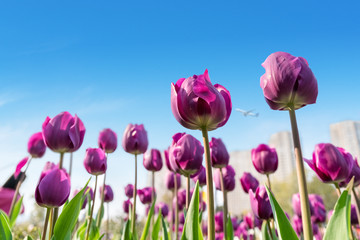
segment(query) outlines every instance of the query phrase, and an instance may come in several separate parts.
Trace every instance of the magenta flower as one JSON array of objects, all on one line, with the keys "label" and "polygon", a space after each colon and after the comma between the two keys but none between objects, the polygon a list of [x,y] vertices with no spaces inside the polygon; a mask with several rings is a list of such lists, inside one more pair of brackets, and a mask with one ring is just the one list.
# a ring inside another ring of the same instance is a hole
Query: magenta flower
[{"label": "magenta flower", "polygon": [[351,172],[353,163],[354,161],[350,154],[343,149],[337,148],[333,145],[329,143],[321,143],[316,145],[313,154],[312,160],[308,160],[304,159],[307,163],[315,172],[322,181],[326,183],[330,183],[334,182],[337,183],[346,180]]},{"label": "magenta flower", "polygon": [[[178,208],[181,212],[182,211],[186,203],[186,189],[180,189],[177,194],[178,200]],[[191,199],[191,196],[190,197]],[[175,201],[175,198],[174,199]]]},{"label": "magenta flower", "polygon": [[184,78],[179,79],[175,84],[171,83],[171,105],[172,111],[177,121],[186,128],[193,129],[201,129],[205,128],[210,131],[222,126],[228,121],[232,108],[230,93],[222,86],[218,84],[212,85],[207,71],[206,69],[203,75],[195,75],[186,79]]},{"label": "magenta flower", "polygon": [[30,155],[34,158],[40,158],[45,154],[46,148],[45,141],[44,143],[42,132],[38,132],[38,133],[33,134],[30,138],[28,142],[28,151]]},{"label": "magenta flower", "polygon": [[259,173],[264,174],[269,174],[273,173],[277,170],[278,164],[278,157],[275,148],[271,148],[267,145],[265,144],[261,144],[256,148],[252,149],[251,154],[252,162],[255,168]]},{"label": "magenta flower", "polygon": [[199,186],[205,186],[206,184],[206,170],[202,165],[200,169],[200,170],[194,174],[190,176],[195,183],[198,181],[199,182]]},{"label": "magenta flower", "polygon": [[230,157],[226,148],[224,144],[220,138],[212,138],[212,139],[209,144],[210,148],[210,152],[212,165],[214,168],[222,168],[229,164],[229,159]]},{"label": "magenta flower", "polygon": [[[292,203],[294,214],[300,217],[302,216],[301,211],[301,207],[300,194],[298,193],[294,193],[292,197]],[[310,214],[313,215],[314,213],[314,208],[310,201],[310,194],[309,196],[309,200]],[[314,200],[313,198],[312,200]]]},{"label": "magenta flower", "polygon": [[[104,196],[104,202],[109,202],[113,201],[114,196],[113,191],[110,185],[106,185],[105,183]],[[100,186],[100,190],[99,191],[101,195],[102,192],[102,186]]]},{"label": "magenta flower", "polygon": [[42,133],[44,141],[47,147],[49,147],[52,151],[61,153],[68,152],[73,152],[79,149],[82,145],[86,129],[85,128],[82,121],[77,116],[73,117],[69,112],[63,112],[52,118],[47,117],[44,122],[42,126]]},{"label": "magenta flower", "polygon": [[248,212],[243,218],[245,223],[246,223],[246,225],[248,229],[252,229],[256,227],[258,227],[260,230],[262,225],[263,220],[262,220],[255,216],[252,212]]},{"label": "magenta flower", "polygon": [[151,149],[150,151],[145,152],[145,154],[143,156],[143,164],[145,168],[149,171],[155,172],[161,170],[163,165],[162,160],[161,154],[159,150],[155,149]]},{"label": "magenta flower", "polygon": [[356,209],[355,205],[351,204],[351,215],[350,213],[351,217],[351,225],[357,225],[358,223],[358,219],[356,211]]},{"label": "magenta flower", "polygon": [[132,184],[128,184],[127,186],[126,184],[125,191],[125,195],[129,198],[133,198],[134,186]]},{"label": "magenta flower", "polygon": [[89,173],[93,175],[100,175],[105,173],[107,168],[107,159],[105,153],[102,149],[98,148],[88,148],[85,155],[84,162],[84,166],[85,168],[88,172]]},{"label": "magenta flower", "polygon": [[168,215],[169,211],[168,205],[162,202],[160,202],[156,204],[155,207],[155,213],[159,213],[159,209],[161,209],[162,216],[165,217]]},{"label": "magenta flower", "polygon": [[342,187],[346,187],[352,178],[353,177],[354,177],[354,181],[353,186],[356,187],[360,184],[360,168],[356,158],[354,160],[352,169],[350,174],[346,180],[339,183],[339,186]]},{"label": "magenta flower", "polygon": [[298,236],[302,236],[301,235],[303,231],[302,219],[297,215],[294,215],[292,221],[292,226],[295,231],[296,232]]},{"label": "magenta flower", "polygon": [[[15,191],[14,189],[6,188],[4,187],[0,187],[0,209],[6,213],[8,216],[9,214],[9,213],[13,197],[14,197]],[[24,211],[24,206],[22,206],[21,213],[25,212]],[[18,193],[17,200],[21,199],[20,198],[20,195]]]},{"label": "magenta flower", "polygon": [[216,189],[220,190],[221,192],[221,177],[220,172],[221,170],[223,175],[224,181],[224,187],[225,191],[233,191],[235,188],[235,170],[229,165],[226,166],[226,167],[219,169],[215,169],[214,173],[214,177],[213,177]]},{"label": "magenta flower", "polygon": [[254,239],[254,235],[249,235],[247,230],[247,226],[245,222],[241,222],[240,224],[234,233],[234,235],[241,239],[247,239],[252,240]]},{"label": "magenta flower", "polygon": [[52,170],[55,169],[59,168],[58,167],[58,165],[56,165],[52,162],[48,162],[50,161],[46,162],[42,171],[40,175],[40,179],[39,181],[48,173]]},{"label": "magenta flower", "polygon": [[38,205],[44,207],[50,208],[59,207],[63,205],[69,197],[70,191],[70,180],[69,176],[65,170],[56,168],[49,172],[41,179],[36,188],[35,195],[35,199]]},{"label": "magenta flower", "polygon": [[189,176],[199,171],[202,165],[204,149],[199,141],[195,138],[189,134],[182,133],[178,133],[173,136],[173,141],[171,146],[169,150],[169,158],[172,169],[181,174],[185,176]]},{"label": "magenta flower", "polygon": [[250,174],[252,173],[246,172],[245,171],[240,179],[240,182],[243,189],[247,194],[251,188],[254,193],[259,185],[259,183],[257,179]]},{"label": "magenta flower", "polygon": [[215,216],[215,230],[217,233],[222,232],[223,232],[223,213],[224,212],[220,211],[216,213]]},{"label": "magenta flower", "polygon": [[23,159],[17,164],[16,169],[14,173],[14,177],[16,180],[19,175],[23,167],[25,166],[29,159],[30,158],[26,157]]},{"label": "magenta flower", "polygon": [[272,217],[273,215],[269,199],[266,190],[264,186],[259,186],[256,190],[255,194],[250,188],[249,194],[251,206],[253,212],[255,216],[261,219],[266,220]]},{"label": "magenta flower", "polygon": [[117,146],[117,135],[115,132],[108,128],[106,128],[100,132],[98,140],[98,144],[99,148],[103,149],[106,153],[112,153],[116,150]]},{"label": "magenta flower", "polygon": [[122,145],[125,151],[132,154],[139,154],[143,153],[147,150],[148,144],[147,132],[146,131],[143,125],[144,124],[137,125],[129,124],[126,128],[123,135],[122,141]]},{"label": "magenta flower", "polygon": [[295,57],[288,53],[282,52],[275,52],[267,57],[265,61],[262,65],[265,69],[266,73],[260,77],[260,85],[263,90],[263,93],[266,101],[272,110],[284,110],[289,108],[289,106],[293,106],[295,110],[300,108],[306,105],[315,103],[318,95],[318,88],[317,81],[310,68],[307,61],[301,57]]},{"label": "magenta flower", "polygon": [[167,172],[167,173],[165,177],[165,184],[168,190],[174,190],[175,186],[174,180],[175,182],[175,177],[176,175],[177,187],[178,189],[181,188],[181,177],[180,175],[173,172]]},{"label": "magenta flower", "polygon": [[[155,191],[155,188],[154,190],[150,187],[145,187],[145,188],[137,190],[137,193],[139,197],[141,202],[144,204],[149,204],[153,201],[152,196],[152,191],[156,192]],[[155,193],[154,195],[156,195]]]},{"label": "magenta flower", "polygon": [[310,208],[310,210],[313,210],[311,215],[311,219],[313,223],[325,223],[326,219],[326,211],[325,206],[323,200],[320,195],[314,194],[309,194]]},{"label": "magenta flower", "polygon": [[131,206],[132,207],[133,206],[131,201],[129,198],[127,201],[126,199],[123,203],[123,209],[125,213],[129,213],[129,207]]}]

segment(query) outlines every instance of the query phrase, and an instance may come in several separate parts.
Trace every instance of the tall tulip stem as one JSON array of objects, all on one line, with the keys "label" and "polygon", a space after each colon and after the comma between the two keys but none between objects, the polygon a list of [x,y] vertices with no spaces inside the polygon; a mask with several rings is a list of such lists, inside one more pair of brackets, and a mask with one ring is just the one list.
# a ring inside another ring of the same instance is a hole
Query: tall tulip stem
[{"label": "tall tulip stem", "polygon": [[136,218],[135,220],[136,208],[136,204],[137,188],[137,154],[135,154],[135,180],[134,184],[133,199],[133,203],[131,223],[131,231],[133,235],[135,231],[135,226]]},{"label": "tall tulip stem", "polygon": [[294,107],[290,105],[289,109],[289,113],[292,131],[294,148],[295,155],[296,161],[296,167],[300,197],[303,228],[304,236],[304,240],[313,240],[313,235],[312,228],[310,216],[310,208],[309,204],[307,187],[306,183],[306,179],[303,160],[301,147],[298,129],[295,112]]},{"label": "tall tulip stem", "polygon": [[271,184],[269,174],[266,174],[267,178],[267,183],[270,190],[271,190]]},{"label": "tall tulip stem", "polygon": [[[153,203],[155,200],[155,173],[156,172],[152,171],[152,190],[151,195]],[[152,227],[149,230],[149,234],[151,237],[151,230],[154,225],[154,221],[155,217],[153,216],[155,215],[154,213],[151,219],[151,223]]]},{"label": "tall tulip stem", "polygon": [[[106,180],[106,171],[104,174],[103,184],[101,194],[101,202],[99,212],[99,217],[97,218],[97,222],[96,224],[99,229],[101,225],[101,218],[102,212],[104,208],[103,206],[104,204],[104,196]],[[106,153],[106,160],[108,157],[108,153]]]},{"label": "tall tulip stem", "polygon": [[220,168],[220,180],[221,188],[223,195],[223,226],[224,238],[227,239],[227,234],[226,227],[228,211],[227,200],[227,191],[225,189],[224,180],[223,175],[222,168]]},{"label": "tall tulip stem", "polygon": [[109,204],[107,201],[107,216],[106,231],[106,239],[109,239],[109,229],[110,215],[109,217],[110,213],[109,208]]},{"label": "tall tulip stem", "polygon": [[175,240],[178,240],[178,224],[179,220],[178,203],[178,189],[177,176],[175,172],[174,185],[174,193],[176,201],[175,208]]},{"label": "tall tulip stem", "polygon": [[45,219],[44,223],[43,230],[41,238],[41,240],[45,240],[46,236],[47,228],[50,214],[51,208],[47,208]]},{"label": "tall tulip stem", "polygon": [[355,203],[357,216],[358,218],[358,222],[360,226],[360,204],[359,199],[354,188],[352,188],[352,191],[354,199],[356,204]]},{"label": "tall tulip stem", "polygon": [[204,145],[205,155],[206,174],[207,188],[207,193],[208,215],[208,240],[215,240],[215,229],[214,210],[214,200],[213,185],[212,168],[210,156],[210,149],[209,144],[208,133],[206,128],[203,128],[202,131]]},{"label": "tall tulip stem", "polygon": [[88,240],[89,239],[89,235],[92,222],[93,213],[95,204],[96,195],[97,189],[97,185],[98,175],[96,175],[95,182],[94,194],[93,201],[90,214],[89,222],[87,228],[86,238],[84,239]]},{"label": "tall tulip stem", "polygon": [[73,155],[72,151],[70,154],[69,170],[69,175],[71,179],[72,169]]},{"label": "tall tulip stem", "polygon": [[[58,217],[59,208],[55,207],[57,208],[54,208],[53,213],[52,228],[54,228],[56,222]],[[62,169],[63,167],[63,162],[64,154],[62,151],[60,154],[59,167],[59,169]]]},{"label": "tall tulip stem", "polygon": [[187,183],[186,186],[186,210],[187,212],[189,207],[190,201],[190,176],[186,176]]},{"label": "tall tulip stem", "polygon": [[269,233],[270,239],[273,240],[272,229],[271,231],[270,221],[271,220],[267,219],[266,222]]}]

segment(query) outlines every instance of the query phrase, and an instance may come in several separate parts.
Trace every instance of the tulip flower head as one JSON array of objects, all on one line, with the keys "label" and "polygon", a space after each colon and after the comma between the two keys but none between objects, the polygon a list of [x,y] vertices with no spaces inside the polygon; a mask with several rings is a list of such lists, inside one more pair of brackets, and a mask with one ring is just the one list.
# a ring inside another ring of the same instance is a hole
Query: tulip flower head
[{"label": "tulip flower head", "polygon": [[127,201],[126,199],[123,203],[123,209],[125,213],[129,213],[129,206],[133,207],[131,206],[133,206],[131,201],[129,198]]},{"label": "tulip flower head", "polygon": [[224,144],[220,138],[212,138],[212,139],[209,144],[210,148],[210,153],[212,165],[215,168],[222,168],[229,164],[229,159],[230,157],[226,148]]},{"label": "tulip flower head", "polygon": [[145,168],[149,171],[156,172],[161,170],[163,165],[162,160],[161,154],[159,150],[155,149],[151,149],[150,151],[145,152],[145,154],[143,156],[143,164]]},{"label": "tulip flower head", "polygon": [[126,128],[123,135],[122,141],[122,145],[125,151],[132,154],[136,154],[135,155],[144,153],[147,150],[148,144],[147,132],[146,131],[143,124],[138,125],[136,124],[129,124]]},{"label": "tulip flower head", "polygon": [[339,183],[339,186],[342,187],[346,187],[353,177],[354,177],[354,180],[353,187],[356,187],[360,185],[360,168],[357,159],[355,158],[354,160],[352,169],[350,174],[346,180]]},{"label": "tulip flower head", "polygon": [[191,76],[193,77],[179,79],[175,84],[171,83],[171,105],[172,111],[177,121],[186,128],[191,129],[206,129],[210,131],[222,126],[227,122],[230,116],[232,108],[231,98],[229,91],[219,84],[212,85],[207,69],[204,74]]},{"label": "tulip flower head", "polygon": [[132,184],[128,184],[128,186],[127,184],[125,188],[124,191],[125,189],[125,194],[128,198],[132,198],[133,196],[134,186]]},{"label": "tulip flower head", "polygon": [[[11,204],[15,193],[15,189],[6,188],[4,187],[0,187],[0,209],[6,213],[8,215],[9,215]],[[25,212],[24,211],[24,207],[22,204],[21,213]],[[20,198],[20,195],[18,193],[17,200],[21,199]]]},{"label": "tulip flower head", "polygon": [[244,222],[245,222],[248,229],[252,229],[256,227],[259,227],[257,228],[261,229],[262,223],[263,221],[257,217],[255,216],[254,215],[252,212],[248,212],[244,217]]},{"label": "tulip flower head", "polygon": [[259,183],[257,179],[250,174],[252,173],[246,172],[245,171],[240,179],[240,182],[243,189],[247,194],[251,188],[254,193],[259,185]]},{"label": "tulip flower head", "polygon": [[295,57],[288,53],[284,52],[275,52],[267,57],[265,61],[262,65],[265,69],[266,72],[260,77],[260,85],[263,90],[264,98],[272,110],[286,110],[290,107],[296,110],[306,105],[315,103],[318,95],[318,88],[317,81],[310,68],[307,61],[301,57]]},{"label": "tulip flower head", "polygon": [[105,128],[107,129],[102,130],[99,135],[98,142],[99,148],[103,149],[106,153],[112,153],[116,150],[117,146],[117,135],[115,132],[108,128]]},{"label": "tulip flower head", "polygon": [[190,176],[195,183],[198,181],[199,182],[199,186],[201,187],[206,185],[206,170],[202,165],[200,169],[200,170],[194,174]]},{"label": "tulip flower head", "polygon": [[310,210],[313,210],[311,215],[311,219],[313,223],[325,223],[326,219],[326,211],[325,206],[323,200],[320,195],[314,194],[309,194],[310,208]]},{"label": "tulip flower head", "polygon": [[235,188],[235,181],[236,183],[235,176],[235,170],[229,165],[226,166],[226,167],[219,169],[215,169],[213,177],[216,189],[222,191],[221,186],[221,176],[220,171],[222,171],[224,182],[224,187],[225,191],[233,191]]},{"label": "tulip flower head", "polygon": [[76,114],[74,118],[69,112],[63,112],[52,118],[47,117],[44,122],[42,126],[42,133],[44,141],[47,147],[49,147],[52,151],[62,153],[69,152],[73,152],[79,149],[82,145],[86,129],[85,128],[83,123],[79,117]]},{"label": "tulip flower head", "polygon": [[175,185],[175,178],[176,176],[177,186],[178,189],[181,188],[181,176],[178,174],[171,172],[167,172],[166,176],[165,177],[165,182],[167,189],[172,191],[173,189],[174,191]]},{"label": "tulip flower head", "polygon": [[159,213],[159,209],[161,209],[162,216],[165,217],[168,215],[169,211],[168,205],[162,202],[160,202],[156,204],[155,207],[155,213]]},{"label": "tulip flower head", "polygon": [[[137,193],[139,197],[141,202],[144,204],[149,204],[153,201],[152,196],[152,191],[156,192],[155,191],[155,188],[154,190],[150,187],[145,187],[145,188],[137,190]],[[154,195],[156,195],[155,193]]]},{"label": "tulip flower head", "polygon": [[[301,209],[301,205],[300,194],[298,193],[294,194],[293,193],[292,199],[292,203],[294,214],[300,217],[302,216]],[[310,212],[312,216],[314,213],[314,208],[310,201],[310,196],[309,198],[309,202]],[[312,197],[313,202],[316,200]]]},{"label": "tulip flower head", "polygon": [[351,215],[350,213],[351,219],[351,225],[357,225],[358,223],[358,219],[356,211],[356,209],[355,205],[352,204],[351,207]]},{"label": "tulip flower head", "polygon": [[[110,185],[105,185],[104,194],[104,202],[109,202],[113,201],[114,196],[113,191]],[[101,185],[99,192],[101,195],[102,191],[102,187]]]},{"label": "tulip flower head", "polygon": [[28,151],[30,155],[34,158],[40,158],[45,154],[46,148],[45,141],[44,143],[42,132],[38,132],[38,133],[33,134],[30,138],[28,142]]},{"label": "tulip flower head", "polygon": [[255,194],[250,188],[249,194],[251,206],[253,212],[255,216],[261,219],[266,220],[272,217],[273,215],[268,195],[264,186],[259,186],[256,190]]},{"label": "tulip flower head", "polygon": [[278,157],[275,148],[271,148],[267,145],[265,144],[261,144],[256,148],[252,149],[251,154],[252,162],[255,168],[259,173],[264,174],[269,174],[273,173],[277,170],[278,166]]},{"label": "tulip flower head", "polygon": [[224,212],[220,211],[216,213],[215,216],[215,231],[218,232],[223,232],[223,213]]},{"label": "tulip flower head", "polygon": [[100,175],[105,173],[107,169],[107,159],[105,153],[102,149],[98,148],[88,148],[85,155],[84,162],[84,166],[85,168],[88,172],[89,173],[93,175]]}]

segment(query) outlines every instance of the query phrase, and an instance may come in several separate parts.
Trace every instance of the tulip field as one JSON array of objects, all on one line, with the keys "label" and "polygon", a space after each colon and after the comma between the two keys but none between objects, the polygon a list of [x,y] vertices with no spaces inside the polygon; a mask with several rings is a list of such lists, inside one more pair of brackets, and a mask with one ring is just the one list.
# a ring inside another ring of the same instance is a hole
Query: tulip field
[{"label": "tulip field", "polygon": [[[260,77],[260,85],[266,102],[272,110],[289,111],[296,165],[296,175],[298,191],[291,199],[293,212],[285,212],[272,189],[272,174],[277,171],[279,164],[277,150],[265,144],[260,144],[252,149],[251,156],[253,166],[259,174],[266,176],[267,182],[261,182],[251,174],[229,164],[230,156],[221,136],[209,138],[208,132],[217,130],[226,124],[232,112],[231,88],[211,82],[207,68],[203,74],[180,79],[170,84],[171,99],[168,99],[174,117],[183,128],[183,132],[174,132],[166,150],[150,149],[146,126],[140,123],[129,123],[120,138],[112,129],[106,128],[99,133],[98,147],[86,149],[83,155],[83,166],[89,174],[83,178],[83,187],[71,193],[72,168],[64,166],[64,154],[71,155],[82,146],[86,132],[86,122],[82,121],[80,116],[65,111],[46,118],[42,124],[42,131],[32,135],[28,142],[28,156],[18,162],[16,169],[9,179],[1,184],[0,193],[0,240],[18,239],[15,233],[19,215],[23,212],[22,184],[32,172],[26,171],[34,159],[43,157],[46,150],[57,153],[58,160],[46,163],[36,183],[32,186],[36,203],[45,214],[37,235],[23,235],[24,239],[59,240],[140,240],[200,240],[204,239],[213,240],[290,240],[303,239],[330,240],[359,239],[360,203],[356,188],[360,183],[360,168],[356,159],[347,150],[328,143],[318,143],[314,148],[312,159],[303,159],[296,116],[297,110],[317,102],[318,83],[306,59],[283,52],[275,52],[268,56],[262,65],[266,72]],[[117,148],[122,148],[132,160],[129,168],[132,176],[122,193],[126,199],[123,203],[125,218],[121,219],[122,224],[116,229],[109,229],[109,220],[104,217],[109,211],[108,204],[114,200],[113,190],[106,177],[108,169],[107,159]],[[334,210],[326,211],[324,199],[318,194],[309,194],[305,168],[306,164],[324,184],[332,185],[338,194]],[[236,181],[240,182],[243,194],[247,195],[252,210],[245,213],[230,213],[227,205],[239,203],[229,202],[227,194],[234,190]],[[161,187],[171,192],[172,200],[166,203],[159,200],[154,182],[155,173],[164,168],[168,169]],[[152,177],[152,184],[143,188],[138,187],[138,168],[145,168]],[[220,212],[215,210],[214,190],[221,192],[223,201]],[[145,218],[138,217],[139,204],[146,206]],[[190,134],[195,131],[200,131],[203,139],[198,139]],[[85,218],[79,218],[81,212]]]}]

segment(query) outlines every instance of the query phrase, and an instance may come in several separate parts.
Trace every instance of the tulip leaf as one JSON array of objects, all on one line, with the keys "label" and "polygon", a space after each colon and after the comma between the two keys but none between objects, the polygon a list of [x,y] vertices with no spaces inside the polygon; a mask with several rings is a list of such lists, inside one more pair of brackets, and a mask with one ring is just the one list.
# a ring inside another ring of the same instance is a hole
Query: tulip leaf
[{"label": "tulip leaf", "polygon": [[187,240],[194,239],[194,236],[199,236],[199,240],[200,238],[201,229],[200,231],[199,220],[199,185],[197,181],[195,188],[193,196],[192,196],[188,211],[187,211],[184,225],[181,240]]},{"label": "tulip leaf", "polygon": [[227,217],[226,230],[227,235],[227,239],[225,240],[232,240],[234,239],[234,235],[232,222],[230,217]]},{"label": "tulip leaf", "polygon": [[8,216],[1,210],[0,211],[0,239],[12,240],[13,239],[12,237],[11,228],[10,228]]},{"label": "tulip leaf", "polygon": [[12,228],[14,225],[19,214],[21,210],[23,198],[22,196],[16,203],[14,206],[13,211],[10,217],[10,227]]},{"label": "tulip leaf", "polygon": [[76,239],[78,239],[83,240],[85,237],[85,233],[87,229],[87,221],[85,221],[78,229],[76,235]]},{"label": "tulip leaf", "polygon": [[151,239],[154,240],[158,240],[159,236],[159,234],[161,227],[161,220],[162,216],[161,209],[160,207],[157,219],[153,227],[153,229],[151,235]]},{"label": "tulip leaf", "polygon": [[200,211],[199,216],[199,222],[201,225],[202,219],[202,217],[203,211]]},{"label": "tulip leaf", "polygon": [[149,231],[151,219],[154,213],[154,208],[156,200],[156,198],[153,202],[151,207],[148,213],[148,215],[146,223],[140,239],[143,240],[145,240],[147,237]]},{"label": "tulip leaf", "polygon": [[91,179],[89,179],[85,186],[67,205],[63,208],[62,212],[57,220],[54,228],[54,232],[53,239],[57,240],[61,240],[70,239],[71,237],[71,233],[75,226],[78,219],[78,218],[82,205],[83,194],[90,180]]},{"label": "tulip leaf", "polygon": [[169,240],[169,234],[167,230],[167,226],[164,219],[162,215],[161,214],[161,219],[163,231],[163,236],[162,240]]},{"label": "tulip leaf", "polygon": [[[276,240],[278,239],[276,234],[274,230],[272,229],[271,228],[269,232],[269,229],[267,223],[267,221],[263,221],[261,229],[262,235],[262,239],[265,240]],[[269,233],[271,231],[272,235],[272,239]]]},{"label": "tulip leaf", "polygon": [[121,240],[127,240],[131,239],[130,233],[130,229],[131,225],[129,220],[127,220],[123,229],[122,236]]},{"label": "tulip leaf", "polygon": [[273,213],[276,226],[279,237],[280,240],[298,240],[298,238],[292,226],[284,212],[271,192],[268,188],[269,187],[265,186],[267,191]]}]

